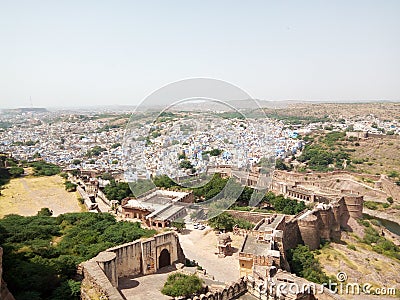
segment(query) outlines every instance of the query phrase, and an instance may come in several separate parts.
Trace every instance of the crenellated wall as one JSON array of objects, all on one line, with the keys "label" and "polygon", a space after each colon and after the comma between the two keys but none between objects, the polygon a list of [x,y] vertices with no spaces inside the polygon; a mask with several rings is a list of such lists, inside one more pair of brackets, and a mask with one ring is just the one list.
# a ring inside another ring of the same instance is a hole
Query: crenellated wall
[{"label": "crenellated wall", "polygon": [[199,295],[192,298],[188,298],[188,300],[227,300],[236,299],[247,292],[247,283],[244,277],[238,280],[238,281],[231,284],[220,290]]},{"label": "crenellated wall", "polygon": [[[324,173],[315,172],[309,173],[300,173],[285,171],[275,170],[273,176],[273,181],[271,187],[272,191],[278,194],[283,194],[284,196],[307,202],[317,202],[328,203],[337,197],[340,197],[346,194],[363,195],[365,200],[382,201],[386,201],[387,197],[393,194],[397,196],[395,191],[396,185],[384,176],[380,176],[367,174],[360,174],[358,178],[351,173],[346,171],[336,171]],[[360,181],[360,178],[370,180],[376,183],[374,187]]]}]

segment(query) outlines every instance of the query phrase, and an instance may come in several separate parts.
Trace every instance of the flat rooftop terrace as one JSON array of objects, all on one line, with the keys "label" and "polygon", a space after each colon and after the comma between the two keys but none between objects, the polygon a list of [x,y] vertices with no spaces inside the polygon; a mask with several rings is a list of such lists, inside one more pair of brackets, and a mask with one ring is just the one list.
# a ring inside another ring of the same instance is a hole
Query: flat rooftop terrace
[{"label": "flat rooftop terrace", "polygon": [[242,250],[242,252],[247,253],[251,253],[255,255],[267,255],[271,245],[268,243],[257,243],[257,241],[255,237],[248,235]]},{"label": "flat rooftop terrace", "polygon": [[154,204],[158,204],[162,205],[170,203],[172,200],[172,198],[164,196],[158,195],[154,195],[149,198],[144,200],[142,200],[142,202]]},{"label": "flat rooftop terrace", "polygon": [[284,220],[285,216],[283,215],[279,215],[269,224],[268,225],[265,221],[259,228],[258,231],[266,231],[268,229],[275,230],[278,225]]}]

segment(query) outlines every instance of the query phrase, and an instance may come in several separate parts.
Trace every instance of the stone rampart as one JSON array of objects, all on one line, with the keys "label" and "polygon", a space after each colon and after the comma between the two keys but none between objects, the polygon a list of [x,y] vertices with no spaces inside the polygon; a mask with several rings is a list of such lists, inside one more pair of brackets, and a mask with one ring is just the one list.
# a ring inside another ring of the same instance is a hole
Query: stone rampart
[{"label": "stone rampart", "polygon": [[259,222],[265,218],[267,218],[273,215],[273,214],[268,213],[252,212],[248,211],[230,210],[225,211],[232,216],[237,218],[241,218],[246,220],[255,224]]},{"label": "stone rampart", "polygon": [[118,278],[123,277],[141,274],[145,275],[154,273],[161,268],[168,265],[176,263],[183,263],[185,259],[177,234],[174,232],[168,232],[146,239],[142,239],[114,247],[101,252],[95,257],[81,264],[78,271],[83,277],[81,292],[83,299],[90,299],[103,297],[103,299],[123,299],[118,290]]},{"label": "stone rampart", "polygon": [[221,290],[210,292],[196,296],[187,299],[194,300],[228,300],[235,299],[240,296],[247,292],[247,283],[245,279],[246,278],[242,278],[238,281],[233,283],[227,286]]}]

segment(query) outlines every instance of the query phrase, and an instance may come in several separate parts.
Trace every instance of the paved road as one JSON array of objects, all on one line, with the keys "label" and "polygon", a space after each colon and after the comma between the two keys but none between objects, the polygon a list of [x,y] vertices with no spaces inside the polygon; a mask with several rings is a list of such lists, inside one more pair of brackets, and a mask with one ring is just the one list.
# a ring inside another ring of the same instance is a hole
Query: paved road
[{"label": "paved road", "polygon": [[[217,249],[217,237],[213,230],[209,229],[203,230],[198,230],[189,225],[188,228],[189,234],[180,234],[179,237],[180,242],[186,257],[189,259],[197,261],[199,265],[206,269],[208,274],[213,275],[216,280],[223,282],[231,282],[240,279],[239,274],[238,251],[231,256],[228,256],[224,258],[220,258],[216,255]],[[233,240],[232,246],[238,250],[244,238],[242,237],[230,235]]]}]

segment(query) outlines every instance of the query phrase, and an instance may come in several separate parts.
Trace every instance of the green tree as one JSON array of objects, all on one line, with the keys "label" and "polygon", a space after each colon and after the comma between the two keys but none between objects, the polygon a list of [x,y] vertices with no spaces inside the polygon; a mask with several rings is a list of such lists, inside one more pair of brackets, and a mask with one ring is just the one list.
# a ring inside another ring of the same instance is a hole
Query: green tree
[{"label": "green tree", "polygon": [[289,249],[287,257],[291,269],[295,274],[313,282],[321,284],[328,282],[329,278],[323,271],[319,261],[315,258],[313,253],[308,246],[300,245],[293,249]]},{"label": "green tree", "polygon": [[51,209],[47,208],[42,208],[40,209],[42,210],[38,211],[37,216],[52,216],[53,212],[49,210]]},{"label": "green tree", "polygon": [[107,149],[97,145],[93,147],[89,150],[88,150],[86,155],[89,157],[95,156],[99,156],[102,152],[106,151]]},{"label": "green tree", "polygon": [[236,225],[240,228],[249,229],[253,229],[254,225],[246,220],[241,218],[236,218],[225,212],[222,213],[212,218],[208,221],[208,224],[213,228],[221,230],[232,231],[234,226]]},{"label": "green tree", "polygon": [[73,183],[70,181],[66,181],[64,182],[65,190],[69,192],[73,192],[76,191],[77,187],[77,184]]},{"label": "green tree", "polygon": [[[117,222],[113,215],[106,213],[101,214],[85,213],[73,213],[63,214],[56,217],[50,217],[49,209],[44,208],[35,216],[26,217],[15,215],[8,215],[0,220],[0,243],[4,248],[3,261],[3,275],[10,290],[16,299],[63,299],[68,300],[79,299],[80,283],[75,281],[77,265],[83,261],[96,256],[99,252],[116,245],[132,241],[142,237],[149,237],[155,234],[155,231],[141,228],[139,223],[123,222]],[[58,241],[54,243],[56,236]]]},{"label": "green tree", "polygon": [[11,176],[12,177],[14,178],[19,177],[24,174],[24,169],[21,167],[12,167],[8,170]]},{"label": "green tree", "polygon": [[112,180],[114,179],[112,175],[110,173],[104,172],[106,173],[103,173],[100,177],[104,180]]},{"label": "green tree", "polygon": [[179,168],[188,169],[192,169],[193,167],[193,166],[189,160],[184,160],[182,161],[181,161],[179,166],[181,167]]},{"label": "green tree", "polygon": [[116,183],[115,179],[111,179],[109,184],[104,187],[104,192],[107,198],[111,200],[121,200],[128,197],[132,197],[133,195],[128,183],[124,182],[120,182]]},{"label": "green tree", "polygon": [[153,182],[157,187],[170,188],[177,186],[177,184],[170,178],[166,175],[159,175],[161,176],[156,176],[153,178]]},{"label": "green tree", "polygon": [[276,159],[275,166],[276,169],[281,170],[289,170],[290,168],[286,165],[282,159]]},{"label": "green tree", "polygon": [[186,159],[186,155],[184,153],[180,153],[179,155],[178,153],[178,160],[185,159]]},{"label": "green tree", "polygon": [[74,159],[72,162],[72,164],[77,165],[81,164],[81,160],[79,159]]},{"label": "green tree", "polygon": [[223,151],[220,149],[211,149],[213,150],[209,151],[209,154],[212,156],[219,156]]},{"label": "green tree", "polygon": [[175,273],[170,275],[169,275],[167,279],[161,292],[165,295],[173,297],[188,297],[192,295],[200,292],[203,288],[203,282],[200,278],[195,275],[188,275],[180,273]]},{"label": "green tree", "polygon": [[35,176],[51,176],[60,173],[61,169],[61,168],[54,164],[45,162],[46,161],[37,161],[30,163],[29,166],[33,167]]},{"label": "green tree", "polygon": [[171,226],[174,227],[180,232],[184,229],[186,228],[185,223],[183,220],[177,220],[173,222],[172,222]]}]

